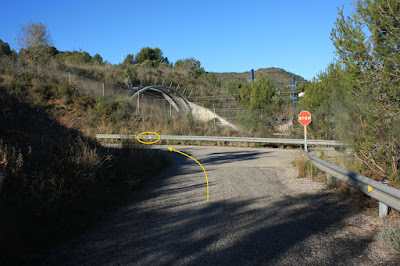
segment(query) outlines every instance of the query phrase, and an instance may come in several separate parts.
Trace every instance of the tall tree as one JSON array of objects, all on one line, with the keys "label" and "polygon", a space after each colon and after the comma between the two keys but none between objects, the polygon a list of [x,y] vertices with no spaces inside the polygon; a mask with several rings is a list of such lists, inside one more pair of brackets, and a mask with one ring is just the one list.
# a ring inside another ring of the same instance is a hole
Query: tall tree
[{"label": "tall tree", "polygon": [[135,63],[134,59],[134,55],[130,54],[128,54],[124,60],[123,64],[126,65],[133,65]]},{"label": "tall tree", "polygon": [[355,10],[348,16],[344,16],[343,10],[339,10],[336,25],[332,32],[332,37],[338,56],[338,61],[343,67],[343,73],[341,78],[350,81],[345,85],[348,92],[347,103],[341,111],[346,110],[348,118],[339,120],[335,125],[344,128],[345,134],[353,145],[360,159],[366,166],[384,178],[390,176],[394,180],[399,177],[400,167],[400,114],[400,11],[399,0],[359,0],[355,3]]},{"label": "tall tree", "polygon": [[17,39],[18,44],[21,50],[26,50],[27,52],[23,54],[30,60],[36,62],[38,61],[39,57],[46,53],[46,49],[42,49],[44,47],[53,45],[51,36],[47,28],[46,24],[40,22],[34,23],[36,22],[30,22],[26,25],[21,25],[20,28]]},{"label": "tall tree", "polygon": [[269,110],[269,105],[275,93],[275,87],[271,80],[267,78],[264,78],[262,74],[258,73],[256,77],[256,81],[248,83],[242,88],[250,92],[249,106],[252,111],[258,110],[262,110],[264,111]]},{"label": "tall tree", "polygon": [[158,48],[153,48],[155,49],[148,47],[144,47],[146,48],[142,48],[140,52],[136,54],[135,59],[136,57],[136,63],[141,64],[148,60],[149,61],[153,61],[158,63],[160,62],[162,62],[166,59],[163,57],[163,53],[162,50]]},{"label": "tall tree", "polygon": [[8,43],[4,42],[0,39],[0,56],[5,56],[3,55],[7,56],[12,54],[12,52]]},{"label": "tall tree", "polygon": [[94,55],[91,59],[92,64],[97,65],[102,65],[103,63],[103,59],[100,55],[100,53],[99,55],[98,53]]}]

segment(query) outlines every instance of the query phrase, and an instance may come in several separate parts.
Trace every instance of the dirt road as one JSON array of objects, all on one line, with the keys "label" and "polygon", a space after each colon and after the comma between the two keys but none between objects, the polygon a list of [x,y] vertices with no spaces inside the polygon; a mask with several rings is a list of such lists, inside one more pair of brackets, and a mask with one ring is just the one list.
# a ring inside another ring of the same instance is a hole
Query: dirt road
[{"label": "dirt road", "polygon": [[[106,265],[126,264],[139,265],[337,265],[356,265],[397,264],[399,256],[379,248],[373,238],[373,234],[363,228],[371,225],[371,220],[363,215],[353,213],[321,185],[305,179],[298,179],[292,162],[297,154],[296,150],[177,146],[173,148],[191,155],[201,163],[207,171],[209,182],[209,202],[206,202],[206,182],[204,173],[200,166],[192,160],[180,154],[168,151],[174,164],[159,176],[147,182],[134,192],[130,200],[122,207],[106,216],[101,222],[84,234],[58,248],[45,264],[91,265],[95,264]],[[357,226],[349,226],[350,222]]]}]

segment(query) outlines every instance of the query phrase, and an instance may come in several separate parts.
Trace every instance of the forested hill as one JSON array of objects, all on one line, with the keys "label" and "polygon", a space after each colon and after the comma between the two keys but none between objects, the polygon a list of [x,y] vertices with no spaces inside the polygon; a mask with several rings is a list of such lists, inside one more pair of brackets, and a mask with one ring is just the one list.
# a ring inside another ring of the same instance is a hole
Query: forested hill
[{"label": "forested hill", "polygon": [[[305,85],[310,83],[302,77],[298,75],[288,72],[283,69],[279,68],[261,68],[263,69],[256,70],[254,74],[261,73],[263,74],[263,76],[268,78],[278,87],[285,87],[292,83],[292,76],[294,75],[298,85]],[[223,73],[214,73],[224,84],[227,80],[235,79],[241,82],[244,82],[250,79],[250,71],[246,72],[240,73],[233,72]]]}]

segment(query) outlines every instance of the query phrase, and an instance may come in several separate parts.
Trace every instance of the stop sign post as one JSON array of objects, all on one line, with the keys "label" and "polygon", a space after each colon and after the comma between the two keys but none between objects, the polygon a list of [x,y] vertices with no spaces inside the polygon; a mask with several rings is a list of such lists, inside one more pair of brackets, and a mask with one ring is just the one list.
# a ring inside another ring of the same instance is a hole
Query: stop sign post
[{"label": "stop sign post", "polygon": [[305,150],[307,153],[307,124],[308,126],[311,122],[311,114],[307,111],[302,111],[298,116],[298,120],[300,124],[304,126],[304,144]]}]

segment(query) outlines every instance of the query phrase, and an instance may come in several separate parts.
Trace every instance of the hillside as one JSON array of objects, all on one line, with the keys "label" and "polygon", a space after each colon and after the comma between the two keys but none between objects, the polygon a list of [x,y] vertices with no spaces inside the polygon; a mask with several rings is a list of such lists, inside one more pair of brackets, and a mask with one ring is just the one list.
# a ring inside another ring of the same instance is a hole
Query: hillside
[{"label": "hillside", "polygon": [[94,131],[96,121],[102,122],[104,104],[96,109],[96,102],[84,93],[90,88],[78,90],[75,86],[62,81],[63,77],[53,68],[41,66],[39,77],[34,67],[0,57],[0,214],[2,218],[0,222],[0,265],[15,265],[36,263],[47,254],[48,250],[60,242],[80,232],[95,222],[108,210],[123,201],[141,181],[157,174],[168,162],[166,157],[161,153],[137,147],[133,149],[106,149],[89,136],[89,132]]},{"label": "hillside", "polygon": [[[292,83],[292,76],[294,75],[298,85],[306,85],[310,82],[298,75],[288,72],[283,69],[279,68],[275,68],[262,68],[254,71],[255,77],[257,73],[262,73],[264,77],[268,77],[278,88],[284,88]],[[241,82],[245,82],[250,79],[250,71],[246,72],[238,73],[235,72],[219,73],[214,73],[217,77],[217,78],[221,80],[222,84],[229,80],[233,79],[237,80]]]}]

